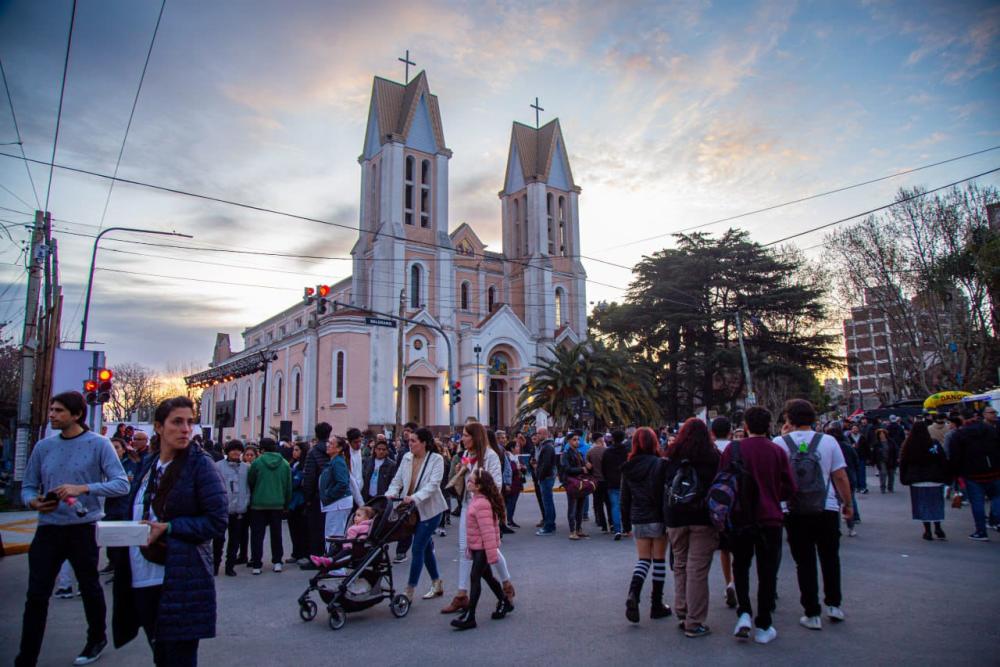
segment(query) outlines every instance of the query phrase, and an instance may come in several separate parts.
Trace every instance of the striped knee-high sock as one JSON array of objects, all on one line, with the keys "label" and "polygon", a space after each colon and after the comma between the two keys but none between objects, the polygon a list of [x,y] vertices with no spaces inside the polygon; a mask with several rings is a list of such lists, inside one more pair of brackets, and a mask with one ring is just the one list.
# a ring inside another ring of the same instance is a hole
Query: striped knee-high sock
[{"label": "striped knee-high sock", "polygon": [[631,585],[638,590],[640,591],[650,569],[651,563],[651,559],[639,559],[634,567]]},{"label": "striped knee-high sock", "polygon": [[652,559],[652,600],[657,601],[663,600],[662,599],[666,574],[666,564],[665,559]]}]

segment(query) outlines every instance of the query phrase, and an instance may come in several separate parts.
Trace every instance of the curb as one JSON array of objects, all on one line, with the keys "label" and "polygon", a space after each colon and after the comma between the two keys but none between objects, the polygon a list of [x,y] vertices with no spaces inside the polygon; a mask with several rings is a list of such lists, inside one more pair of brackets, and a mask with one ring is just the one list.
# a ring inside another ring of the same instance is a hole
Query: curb
[{"label": "curb", "polygon": [[18,543],[12,544],[5,544],[3,551],[3,556],[9,556],[27,553],[30,547],[30,544]]}]

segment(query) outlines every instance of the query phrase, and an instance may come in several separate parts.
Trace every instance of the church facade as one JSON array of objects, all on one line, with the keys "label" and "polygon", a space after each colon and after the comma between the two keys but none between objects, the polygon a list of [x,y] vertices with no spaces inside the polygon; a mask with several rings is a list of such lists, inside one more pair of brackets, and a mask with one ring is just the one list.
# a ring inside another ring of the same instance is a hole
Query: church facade
[{"label": "church facade", "polygon": [[[189,378],[189,386],[203,388],[202,421],[210,424],[217,405],[228,403],[235,419],[223,436],[257,439],[264,428],[290,421],[292,433],[309,437],[316,422],[327,421],[341,434],[350,426],[379,429],[395,423],[397,395],[402,393],[402,420],[443,428],[472,416],[497,428],[514,421],[518,391],[530,376],[533,362],[546,357],[553,345],[576,343],[586,336],[585,272],[580,262],[579,187],[575,184],[558,118],[536,129],[514,122],[499,204],[502,233],[502,253],[487,249],[474,230],[465,222],[450,230],[448,198],[450,150],[447,146],[437,97],[431,93],[424,71],[406,84],[375,77],[360,164],[361,201],[358,238],[352,250],[353,275],[332,286],[329,299],[345,305],[318,315],[316,305],[301,301],[243,331],[243,351],[233,353],[228,335],[219,333],[210,369]],[[376,325],[377,314],[397,316],[401,308],[407,321],[396,327]],[[461,381],[461,400],[449,416],[449,385]],[[403,381],[397,380],[401,336]]]}]

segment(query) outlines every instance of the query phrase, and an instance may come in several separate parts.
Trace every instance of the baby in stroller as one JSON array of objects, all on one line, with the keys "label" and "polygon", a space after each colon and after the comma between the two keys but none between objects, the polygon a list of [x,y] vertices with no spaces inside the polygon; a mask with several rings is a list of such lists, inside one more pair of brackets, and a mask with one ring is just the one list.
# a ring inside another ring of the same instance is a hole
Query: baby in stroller
[{"label": "baby in stroller", "polygon": [[328,539],[329,544],[326,556],[311,556],[310,559],[316,566],[327,570],[338,567],[344,567],[348,565],[353,555],[355,546],[361,546],[371,530],[376,513],[374,508],[367,506],[361,506],[355,511],[353,524],[348,529],[343,539]]}]

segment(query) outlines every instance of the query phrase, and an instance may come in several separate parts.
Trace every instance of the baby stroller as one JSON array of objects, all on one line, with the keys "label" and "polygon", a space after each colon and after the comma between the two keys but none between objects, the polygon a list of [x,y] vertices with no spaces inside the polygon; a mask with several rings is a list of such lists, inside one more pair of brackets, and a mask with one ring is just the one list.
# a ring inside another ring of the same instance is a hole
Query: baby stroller
[{"label": "baby stroller", "polygon": [[[328,538],[328,542],[341,547],[331,566],[322,568],[309,580],[308,587],[298,599],[300,617],[305,621],[312,621],[318,613],[318,605],[311,597],[311,592],[316,591],[329,612],[328,626],[333,630],[339,630],[346,624],[346,614],[361,611],[372,607],[386,599],[390,600],[390,610],[397,619],[406,616],[410,607],[410,601],[404,594],[395,594],[389,545],[412,535],[415,528],[415,507],[411,504],[400,504],[398,500],[382,496],[371,499],[368,505],[376,511],[368,537],[355,540]],[[353,512],[348,524],[353,522]]]}]

